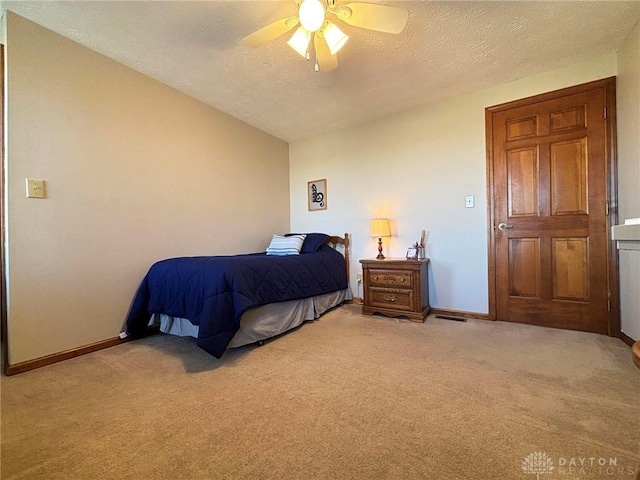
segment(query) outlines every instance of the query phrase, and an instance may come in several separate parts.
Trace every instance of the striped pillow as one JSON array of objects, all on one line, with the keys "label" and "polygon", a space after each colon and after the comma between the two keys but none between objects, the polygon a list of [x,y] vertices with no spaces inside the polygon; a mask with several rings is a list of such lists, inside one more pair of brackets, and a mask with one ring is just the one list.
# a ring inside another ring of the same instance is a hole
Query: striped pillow
[{"label": "striped pillow", "polygon": [[299,254],[303,243],[307,235],[298,235],[284,236],[274,235],[269,246],[266,251],[266,255],[275,255],[279,256],[290,255],[295,255]]}]

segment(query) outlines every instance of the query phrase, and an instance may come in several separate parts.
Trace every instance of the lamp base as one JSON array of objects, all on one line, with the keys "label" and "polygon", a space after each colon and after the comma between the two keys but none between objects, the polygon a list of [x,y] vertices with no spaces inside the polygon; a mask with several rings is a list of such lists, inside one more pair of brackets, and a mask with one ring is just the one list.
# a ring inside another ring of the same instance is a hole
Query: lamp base
[{"label": "lamp base", "polygon": [[379,261],[380,260],[385,258],[382,252],[382,241],[381,237],[379,237],[378,244],[378,256],[376,257]]}]

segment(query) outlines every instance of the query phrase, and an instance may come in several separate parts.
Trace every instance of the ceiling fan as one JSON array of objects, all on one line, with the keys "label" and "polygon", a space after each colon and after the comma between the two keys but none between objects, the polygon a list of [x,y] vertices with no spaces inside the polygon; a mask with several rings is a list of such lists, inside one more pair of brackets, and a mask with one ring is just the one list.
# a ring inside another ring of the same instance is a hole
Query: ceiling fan
[{"label": "ceiling fan", "polygon": [[397,34],[403,30],[408,18],[408,11],[402,8],[370,3],[350,3],[336,6],[338,0],[294,0],[298,8],[298,15],[287,17],[272,23],[249,35],[242,40],[245,45],[255,48],[278,37],[300,25],[287,43],[304,58],[309,59],[312,38],[315,55],[315,70],[323,72],[334,70],[338,66],[337,53],[349,38],[333,21],[337,19],[353,26],[381,32]]}]

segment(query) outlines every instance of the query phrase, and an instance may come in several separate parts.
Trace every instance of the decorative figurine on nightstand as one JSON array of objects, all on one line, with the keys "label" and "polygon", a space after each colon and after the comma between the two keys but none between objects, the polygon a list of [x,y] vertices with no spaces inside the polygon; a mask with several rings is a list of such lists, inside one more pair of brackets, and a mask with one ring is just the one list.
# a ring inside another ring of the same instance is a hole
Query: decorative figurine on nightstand
[{"label": "decorative figurine on nightstand", "polygon": [[425,230],[422,230],[421,233],[420,242],[416,242],[407,250],[406,259],[426,259],[425,250]]},{"label": "decorative figurine on nightstand", "polygon": [[421,235],[420,242],[418,246],[418,259],[424,259],[426,258],[425,247],[426,249],[425,240],[425,230],[421,230]]}]

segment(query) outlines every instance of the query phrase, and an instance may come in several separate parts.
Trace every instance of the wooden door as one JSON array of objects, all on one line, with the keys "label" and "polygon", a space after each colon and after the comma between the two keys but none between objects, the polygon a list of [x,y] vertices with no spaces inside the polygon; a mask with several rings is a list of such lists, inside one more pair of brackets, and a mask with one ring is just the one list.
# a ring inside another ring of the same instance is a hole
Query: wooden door
[{"label": "wooden door", "polygon": [[611,319],[612,279],[618,276],[610,274],[611,256],[617,262],[615,249],[611,249],[608,233],[610,196],[614,193],[609,184],[612,160],[610,121],[607,117],[607,86],[611,87],[611,80],[598,82],[488,109],[487,117],[491,138],[489,142],[489,166],[492,195],[491,242],[494,258],[494,319],[585,331],[614,334]]}]

